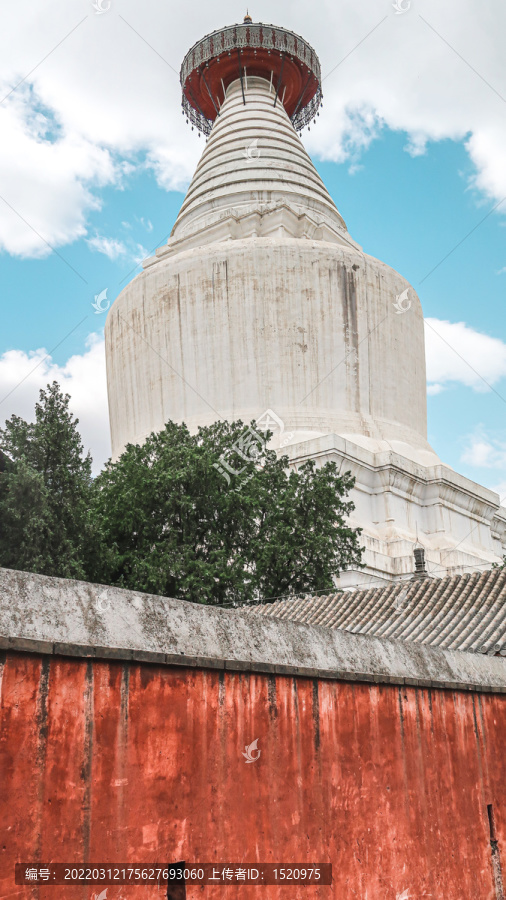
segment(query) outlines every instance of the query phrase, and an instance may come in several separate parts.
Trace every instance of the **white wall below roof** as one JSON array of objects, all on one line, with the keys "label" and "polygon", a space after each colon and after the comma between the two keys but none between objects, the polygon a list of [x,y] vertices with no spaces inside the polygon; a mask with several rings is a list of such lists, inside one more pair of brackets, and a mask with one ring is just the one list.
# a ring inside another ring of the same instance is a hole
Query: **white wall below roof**
[{"label": "white wall below roof", "polygon": [[[392,439],[410,446],[412,454],[433,453],[426,439],[426,396],[423,319],[419,300],[404,278],[386,265],[344,244],[293,238],[284,232],[270,238],[255,237],[219,242],[161,257],[128,285],[113,304],[106,323],[106,354],[113,455],[116,459],[128,442],[140,443],[153,431],[161,430],[169,419],[187,424],[192,431],[221,418],[250,422],[269,408],[276,410],[288,432],[359,434],[366,443]],[[399,316],[394,307],[395,297],[409,288],[410,310]]]},{"label": "white wall below roof", "polygon": [[506,549],[506,509],[501,507],[498,495],[458,474],[443,464],[423,466],[389,449],[375,453],[337,435],[326,436],[286,447],[283,451],[295,466],[309,458],[316,460],[319,466],[333,460],[341,473],[351,471],[357,482],[350,496],[357,507],[350,518],[350,525],[363,528],[362,542],[365,549],[363,569],[345,572],[338,583],[342,587],[382,583],[410,577],[414,571],[413,549],[417,542],[424,547],[428,573],[436,577],[466,573],[478,568],[484,571],[493,563],[501,562]]}]

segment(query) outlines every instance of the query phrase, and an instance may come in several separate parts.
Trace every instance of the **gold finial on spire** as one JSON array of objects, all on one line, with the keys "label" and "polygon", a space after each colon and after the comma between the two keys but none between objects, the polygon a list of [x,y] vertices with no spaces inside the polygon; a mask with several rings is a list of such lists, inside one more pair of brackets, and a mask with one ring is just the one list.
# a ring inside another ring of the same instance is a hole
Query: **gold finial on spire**
[{"label": "gold finial on spire", "polygon": [[247,9],[246,15],[244,18],[244,23],[252,23],[252,18],[249,13],[249,10]]}]

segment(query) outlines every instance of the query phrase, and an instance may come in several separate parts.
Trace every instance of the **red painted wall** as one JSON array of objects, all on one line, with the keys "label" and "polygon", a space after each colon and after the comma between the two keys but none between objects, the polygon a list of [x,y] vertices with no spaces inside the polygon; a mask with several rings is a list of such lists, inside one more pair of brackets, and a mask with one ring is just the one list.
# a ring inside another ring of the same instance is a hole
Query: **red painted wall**
[{"label": "red painted wall", "polygon": [[[399,900],[496,900],[486,804],[494,805],[498,843],[506,869],[506,698],[498,696],[275,677],[109,662],[64,659],[7,653],[1,682],[0,778],[0,898],[90,898],[101,890],[87,886],[40,888],[14,886],[14,861],[163,862],[176,859],[191,861],[333,862],[333,887],[187,887],[188,899],[244,898]],[[107,899],[163,897],[156,887],[109,887]],[[262,757],[247,765],[241,751],[256,738]]]}]

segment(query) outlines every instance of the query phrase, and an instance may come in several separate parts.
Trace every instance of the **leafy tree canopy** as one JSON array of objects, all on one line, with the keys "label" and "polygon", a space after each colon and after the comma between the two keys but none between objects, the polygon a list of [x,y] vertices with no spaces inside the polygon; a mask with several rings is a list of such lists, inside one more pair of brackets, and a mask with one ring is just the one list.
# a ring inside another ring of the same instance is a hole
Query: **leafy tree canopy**
[{"label": "leafy tree canopy", "polygon": [[4,463],[0,472],[0,565],[62,577],[86,577],[85,558],[90,549],[93,532],[90,528],[89,511],[91,484],[91,457],[84,455],[81,439],[77,428],[78,422],[69,411],[69,396],[61,393],[58,383],[54,382],[41,392],[35,408],[35,422],[29,423],[13,415],[0,430],[0,442]]},{"label": "leafy tree canopy", "polygon": [[[94,511],[104,549],[102,559],[104,567],[99,580],[139,590],[200,602],[217,603],[239,603],[293,592],[332,589],[333,576],[352,564],[360,565],[359,532],[345,523],[354,506],[346,497],[354,482],[350,475],[339,476],[334,462],[317,469],[312,460],[295,469],[288,467],[288,460],[261,448],[260,458],[244,449],[244,434],[253,432],[238,421],[216,423],[191,435],[186,426],[169,422],[160,434],[152,434],[142,446],[129,445],[116,463],[109,462],[94,484]],[[220,458],[234,465],[223,468]],[[230,476],[230,468],[241,473]],[[243,446],[242,455],[235,448]]]},{"label": "leafy tree canopy", "polygon": [[266,449],[264,438],[241,422],[218,422],[191,435],[186,426],[169,422],[160,433],[151,435],[142,446],[129,445],[117,462],[109,462],[93,483],[90,454],[85,456],[76,420],[69,411],[69,399],[55,382],[40,393],[33,424],[14,415],[0,431],[0,566],[62,577],[74,577],[204,603],[244,603],[295,592],[333,589],[333,577],[345,568],[361,564],[360,532],[346,523],[353,506],[347,495],[354,482],[350,475],[339,476],[333,462],[319,468],[310,460],[296,469],[288,467],[288,459]]}]

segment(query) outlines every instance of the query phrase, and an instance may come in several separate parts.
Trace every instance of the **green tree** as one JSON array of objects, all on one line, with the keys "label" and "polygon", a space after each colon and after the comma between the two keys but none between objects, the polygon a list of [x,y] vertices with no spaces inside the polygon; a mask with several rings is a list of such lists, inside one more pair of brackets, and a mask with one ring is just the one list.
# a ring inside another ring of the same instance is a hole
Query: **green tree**
[{"label": "green tree", "polygon": [[63,395],[57,382],[40,391],[40,397],[35,409],[35,422],[29,423],[13,415],[0,430],[0,448],[4,454],[4,471],[0,473],[0,566],[64,577],[86,578],[87,559],[94,544],[92,524],[90,516],[91,474],[91,457],[84,455],[81,439],[77,428],[78,422],[69,411],[69,395]]},{"label": "green tree", "polygon": [[333,588],[332,577],[352,564],[361,565],[360,532],[345,523],[354,506],[346,497],[354,482],[350,475],[339,476],[333,462],[317,469],[313,461],[291,470],[286,457],[278,458],[274,452],[265,451],[252,426],[247,430],[240,421],[233,423],[218,422],[191,435],[186,426],[169,422],[160,434],[152,434],[142,446],[129,445],[116,463],[109,462],[94,484],[94,513],[96,529],[105,548],[95,577],[102,582],[194,601],[212,603],[246,602],[296,591],[325,590]]}]

